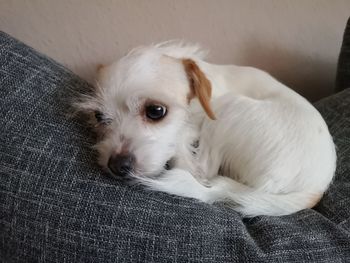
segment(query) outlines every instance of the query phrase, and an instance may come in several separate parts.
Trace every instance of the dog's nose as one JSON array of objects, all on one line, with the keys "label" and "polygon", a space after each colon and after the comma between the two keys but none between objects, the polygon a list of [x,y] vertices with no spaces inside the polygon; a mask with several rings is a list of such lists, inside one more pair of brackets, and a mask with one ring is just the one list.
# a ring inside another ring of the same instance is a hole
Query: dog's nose
[{"label": "dog's nose", "polygon": [[129,154],[125,155],[126,154],[112,154],[108,162],[108,168],[112,171],[114,175],[118,175],[119,176],[124,177],[130,173],[133,170],[135,162],[135,158],[133,155]]}]

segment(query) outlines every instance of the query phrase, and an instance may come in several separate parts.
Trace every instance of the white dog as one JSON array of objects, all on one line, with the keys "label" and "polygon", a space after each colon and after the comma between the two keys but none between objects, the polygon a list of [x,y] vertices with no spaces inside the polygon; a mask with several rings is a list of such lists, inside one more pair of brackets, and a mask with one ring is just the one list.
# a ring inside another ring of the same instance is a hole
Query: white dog
[{"label": "white dog", "polygon": [[247,216],[264,215],[283,215],[314,206],[320,199],[333,178],[336,165],[336,156],[335,147],[326,124],[317,110],[305,99],[264,72],[254,68],[247,67],[214,65],[203,61],[203,53],[197,46],[178,43],[166,43],[135,49],[119,61],[99,70],[98,83],[94,96],[85,96],[76,105],[81,111],[91,113],[100,138],[96,148],[99,153],[99,164],[113,175],[121,177],[132,177],[152,189],[186,197],[195,198],[207,203],[224,202]]}]

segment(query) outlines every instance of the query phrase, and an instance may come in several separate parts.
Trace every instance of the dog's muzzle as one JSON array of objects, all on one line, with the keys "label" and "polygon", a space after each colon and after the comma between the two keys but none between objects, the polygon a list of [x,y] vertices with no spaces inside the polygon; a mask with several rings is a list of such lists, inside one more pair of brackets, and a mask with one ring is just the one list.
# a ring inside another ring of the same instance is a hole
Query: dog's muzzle
[{"label": "dog's muzzle", "polygon": [[112,154],[109,159],[108,162],[108,167],[111,172],[116,176],[125,177],[131,173],[134,169],[135,161],[135,156],[131,154]]}]

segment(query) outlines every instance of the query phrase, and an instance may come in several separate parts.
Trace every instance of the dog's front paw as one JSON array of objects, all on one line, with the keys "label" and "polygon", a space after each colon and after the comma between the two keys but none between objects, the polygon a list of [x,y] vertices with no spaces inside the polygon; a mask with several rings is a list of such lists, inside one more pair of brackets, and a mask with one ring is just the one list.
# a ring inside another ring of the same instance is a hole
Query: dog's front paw
[{"label": "dog's front paw", "polygon": [[201,184],[206,187],[211,187],[211,185],[210,180],[206,177],[204,173],[200,172],[196,172],[195,174],[194,172],[194,178]]},{"label": "dog's front paw", "polygon": [[201,184],[206,187],[211,187],[211,179],[205,171],[205,170],[202,166],[198,165],[193,173],[194,178]]},{"label": "dog's front paw", "polygon": [[164,192],[170,194],[199,199],[200,200],[205,201],[206,192],[208,188],[199,182],[194,177],[191,173],[185,170],[179,169],[173,169],[171,170],[165,171],[162,175],[157,178],[139,178],[140,182],[144,185],[153,190],[158,191]]}]

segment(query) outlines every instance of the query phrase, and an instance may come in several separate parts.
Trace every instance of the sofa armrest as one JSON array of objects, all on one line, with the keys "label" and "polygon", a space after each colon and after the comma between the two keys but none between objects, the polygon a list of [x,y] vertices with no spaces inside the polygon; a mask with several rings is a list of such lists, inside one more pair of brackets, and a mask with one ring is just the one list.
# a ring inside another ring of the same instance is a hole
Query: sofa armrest
[{"label": "sofa armrest", "polygon": [[349,18],[344,32],[342,45],[341,48],[339,56],[337,69],[336,78],[336,91],[338,92],[345,89],[350,87],[350,18]]}]

